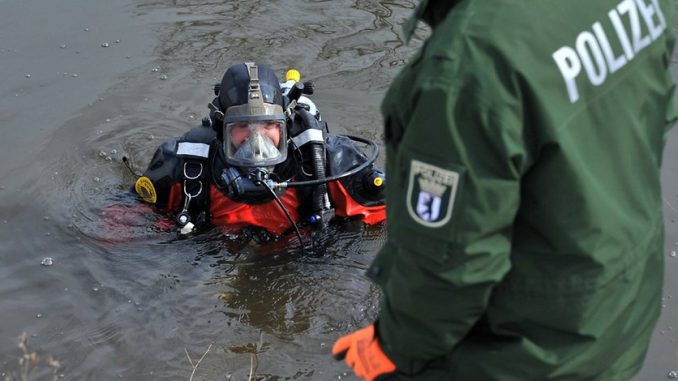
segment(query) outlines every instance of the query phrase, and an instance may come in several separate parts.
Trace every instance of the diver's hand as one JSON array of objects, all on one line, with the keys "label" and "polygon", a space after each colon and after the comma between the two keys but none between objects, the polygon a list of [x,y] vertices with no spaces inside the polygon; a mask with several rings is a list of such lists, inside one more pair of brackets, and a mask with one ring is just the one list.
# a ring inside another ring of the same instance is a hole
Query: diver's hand
[{"label": "diver's hand", "polygon": [[375,334],[375,330],[374,323],[368,326],[338,339],[335,343],[332,349],[332,354],[336,360],[343,360],[352,368],[357,377],[361,378],[367,381],[373,381],[389,375],[396,371],[396,366],[387,356],[382,350],[378,339]]}]

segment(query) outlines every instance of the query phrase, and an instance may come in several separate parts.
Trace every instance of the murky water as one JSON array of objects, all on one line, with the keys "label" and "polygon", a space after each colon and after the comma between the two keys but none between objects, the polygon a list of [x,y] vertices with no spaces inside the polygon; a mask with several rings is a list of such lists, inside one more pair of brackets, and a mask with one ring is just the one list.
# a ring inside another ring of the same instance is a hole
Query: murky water
[{"label": "murky water", "polygon": [[315,99],[332,131],[382,140],[379,102],[392,77],[421,42],[406,47],[398,36],[399,25],[415,5],[408,1],[302,1],[206,3],[202,1],[113,1],[106,5],[70,0],[56,4],[43,0],[0,0],[0,119],[3,131],[0,176],[0,370],[12,370],[19,355],[15,337],[27,331],[31,350],[60,359],[64,379],[188,379],[192,370],[186,352],[195,362],[209,348],[193,379],[248,379],[255,353],[259,380],[336,379],[347,371],[329,357],[330,346],[339,333],[367,324],[374,318],[379,293],[361,274],[384,241],[384,227],[366,227],[359,223],[339,221],[317,236],[318,255],[300,257],[295,236],[259,248],[215,232],[178,242],[173,231],[156,226],[162,216],[150,213],[113,225],[104,223],[106,210],[134,181],[120,159],[127,155],[136,169],[144,169],[157,145],[198,123],[213,95],[211,88],[230,64],[253,59],[268,63],[282,76],[288,67],[298,68],[305,79],[315,80]]},{"label": "murky water", "polygon": [[[265,380],[318,380],[348,378],[344,366],[331,360],[328,349],[339,334],[369,323],[375,316],[379,292],[361,275],[384,240],[384,229],[341,220],[316,237],[319,255],[300,256],[293,235],[261,248],[215,232],[181,241],[158,223],[163,217],[150,213],[116,225],[104,224],[106,207],[132,185],[133,179],[120,160],[127,155],[136,169],[143,169],[157,146],[168,137],[177,136],[199,122],[212,95],[211,88],[230,64],[250,59],[267,62],[282,76],[287,67],[295,67],[316,84],[315,100],[333,131],[382,140],[379,103],[391,79],[420,45],[425,29],[407,46],[398,35],[401,24],[414,8],[414,1],[244,1],[216,2],[168,0],[119,0],[104,2],[81,0],[0,0],[0,199],[0,371],[12,370],[20,354],[14,342],[21,332],[28,332],[30,348],[61,361],[63,379],[84,380],[139,379],[188,379],[192,370],[187,354],[196,362],[209,347],[193,379],[247,380],[256,354],[256,375]],[[678,368],[677,273],[678,261],[669,254],[678,248],[678,154],[678,137],[674,131],[669,140],[664,166],[667,238],[667,280],[664,312],[645,366],[637,380],[665,379],[670,371]],[[42,375],[49,371],[41,364]]]}]

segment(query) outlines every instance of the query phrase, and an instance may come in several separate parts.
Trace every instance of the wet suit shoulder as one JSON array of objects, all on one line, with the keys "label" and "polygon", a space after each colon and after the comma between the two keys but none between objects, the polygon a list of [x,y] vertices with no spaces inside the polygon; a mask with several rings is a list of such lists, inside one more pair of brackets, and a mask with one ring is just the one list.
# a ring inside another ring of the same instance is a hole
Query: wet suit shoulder
[{"label": "wet suit shoulder", "polygon": [[[385,177],[384,171],[372,164],[354,174],[329,183],[329,194],[336,208],[337,215],[345,217],[359,216],[367,223],[376,223],[385,220],[385,197],[384,193]],[[327,152],[327,159],[328,175],[332,176],[345,173],[359,166],[368,160],[367,156],[349,137],[327,133],[325,144]]]},{"label": "wet suit shoulder", "polygon": [[208,179],[210,169],[208,163],[216,143],[216,132],[209,127],[197,126],[179,138],[173,138],[163,143],[156,151],[148,167],[135,185],[136,192],[147,202],[163,207],[175,207],[183,197],[182,183],[185,178]]}]

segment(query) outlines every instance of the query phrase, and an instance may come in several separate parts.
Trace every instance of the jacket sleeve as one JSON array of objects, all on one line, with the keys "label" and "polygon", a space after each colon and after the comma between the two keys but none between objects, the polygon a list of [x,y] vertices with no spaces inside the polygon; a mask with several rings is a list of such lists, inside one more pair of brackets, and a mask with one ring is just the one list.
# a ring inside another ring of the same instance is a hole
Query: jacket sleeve
[{"label": "jacket sleeve", "polygon": [[368,276],[382,287],[383,299],[377,326],[385,351],[402,372],[416,373],[427,361],[450,353],[483,315],[494,287],[510,269],[512,226],[520,201],[520,180],[528,165],[520,107],[514,99],[492,91],[490,97],[484,97],[483,88],[476,80],[442,79],[437,69],[431,80],[421,79],[413,91],[408,106],[384,103],[387,143],[387,173],[391,176],[386,192],[388,238],[386,243],[367,272]]}]

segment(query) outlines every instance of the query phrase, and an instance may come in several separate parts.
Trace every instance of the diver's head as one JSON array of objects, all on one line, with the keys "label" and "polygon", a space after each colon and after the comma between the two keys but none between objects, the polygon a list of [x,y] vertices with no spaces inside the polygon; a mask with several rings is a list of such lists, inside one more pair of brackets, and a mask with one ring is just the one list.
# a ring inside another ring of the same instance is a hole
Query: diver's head
[{"label": "diver's head", "polygon": [[231,66],[224,75],[219,88],[218,101],[223,117],[222,129],[223,145],[226,160],[229,164],[239,167],[270,167],[285,161],[287,154],[287,141],[286,120],[283,110],[283,99],[278,79],[273,71],[265,65],[248,62]]}]

